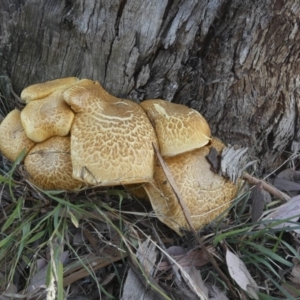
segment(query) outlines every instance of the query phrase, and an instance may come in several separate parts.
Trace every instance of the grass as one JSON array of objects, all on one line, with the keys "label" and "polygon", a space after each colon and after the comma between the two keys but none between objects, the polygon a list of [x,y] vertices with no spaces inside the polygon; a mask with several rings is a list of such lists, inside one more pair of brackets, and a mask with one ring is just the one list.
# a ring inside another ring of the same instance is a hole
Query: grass
[{"label": "grass", "polygon": [[[126,270],[130,264],[145,279],[148,273],[136,257],[137,248],[150,234],[157,250],[162,255],[168,255],[167,247],[178,245],[186,249],[192,249],[198,246],[196,240],[187,233],[181,239],[148,214],[150,205],[133,200],[124,190],[101,190],[87,189],[76,194],[59,191],[44,192],[22,180],[19,171],[19,163],[22,159],[22,154],[16,163],[12,165],[9,172],[3,170],[0,178],[2,194],[2,209],[0,217],[1,233],[0,249],[1,291],[12,299],[22,296],[26,299],[44,298],[51,299],[72,299],[72,295],[77,293],[90,300],[87,286],[93,286],[93,290],[106,299],[119,299],[122,286],[126,277]],[[201,234],[205,247],[213,247],[217,262],[222,271],[229,277],[225,258],[226,248],[230,250],[241,258],[259,287],[259,299],[273,299],[285,297],[295,299],[285,287],[296,260],[300,260],[295,236],[291,228],[272,229],[272,225],[286,221],[281,220],[268,224],[264,221],[251,222],[249,206],[250,191],[241,194],[231,208],[231,212],[218,226],[206,228]],[[180,286],[174,280],[174,270],[163,272],[157,269],[154,282],[149,276],[147,285],[164,299],[180,299]],[[231,297],[229,288],[211,265],[207,264],[201,268],[202,278],[206,278],[206,283],[217,286]],[[230,279],[230,284],[236,295],[247,294],[236,283],[234,279]],[[83,291],[74,290],[79,283],[83,287]],[[266,228],[258,229],[260,224],[266,224]],[[41,260],[44,264],[43,268],[38,267]],[[169,278],[166,282],[158,279]],[[107,283],[109,275],[113,278]],[[33,288],[36,284],[40,289]],[[134,211],[138,205],[138,212]]]}]

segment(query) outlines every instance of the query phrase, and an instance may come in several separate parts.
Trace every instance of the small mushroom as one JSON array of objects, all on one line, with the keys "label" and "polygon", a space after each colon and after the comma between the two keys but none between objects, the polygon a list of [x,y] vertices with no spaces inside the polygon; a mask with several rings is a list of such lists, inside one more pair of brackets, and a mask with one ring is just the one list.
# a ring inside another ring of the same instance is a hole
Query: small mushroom
[{"label": "small mushroom", "polygon": [[172,156],[189,151],[200,148],[209,143],[211,136],[211,132],[208,124],[204,117],[197,111],[183,105],[172,103],[162,100],[146,100],[141,103],[141,105],[146,112],[154,127],[156,132],[160,148],[161,156]]},{"label": "small mushroom", "polygon": [[[206,156],[209,152],[211,147],[215,148],[220,152],[224,146],[218,139],[212,139],[211,143],[199,149],[175,156],[163,158],[167,165],[176,182],[182,198],[188,208],[194,228],[198,230],[205,225],[212,221],[229,207],[237,192],[237,186],[229,180],[210,171],[210,165],[206,159]],[[153,181],[144,185],[146,191],[156,214],[160,220],[179,234],[181,228],[189,229],[180,205],[159,163],[157,161]]]},{"label": "small mushroom", "polygon": [[21,98],[25,103],[29,103],[30,101],[44,98],[48,96],[59,89],[66,89],[77,82],[79,79],[75,77],[70,77],[66,78],[62,78],[49,81],[42,83],[35,84],[27,87],[21,93]]},{"label": "small mushroom", "polygon": [[64,99],[72,108],[76,113],[71,130],[71,151],[73,170],[73,177],[83,181],[91,185],[96,185],[107,186],[145,182],[151,180],[153,176],[154,164],[155,158],[152,143],[157,143],[155,132],[146,114],[140,106],[132,101],[120,99],[113,96],[106,92],[98,82],[94,82],[90,80],[82,80],[64,92]]},{"label": "small mushroom", "polygon": [[62,94],[65,89],[63,88],[55,91],[43,99],[30,101],[21,112],[21,121],[24,128],[27,136],[32,140],[36,142],[40,142],[44,141],[50,137],[55,136],[65,136],[69,134],[70,130],[74,117],[74,113],[70,107],[66,104],[63,98]]},{"label": "small mushroom", "polygon": [[36,143],[28,138],[23,127],[21,123],[20,114],[20,110],[15,109],[9,113],[4,119],[0,125],[0,150],[3,154],[7,158],[12,161],[15,161],[22,151],[24,149],[26,149],[26,154]]},{"label": "small mushroom", "polygon": [[28,174],[28,180],[44,190],[54,190],[58,189],[67,190],[75,190],[80,188],[83,184],[82,182],[77,180],[72,177],[72,166],[70,152],[70,137],[64,137],[54,136],[43,142],[35,145],[29,152],[26,157],[24,163],[25,169]]}]

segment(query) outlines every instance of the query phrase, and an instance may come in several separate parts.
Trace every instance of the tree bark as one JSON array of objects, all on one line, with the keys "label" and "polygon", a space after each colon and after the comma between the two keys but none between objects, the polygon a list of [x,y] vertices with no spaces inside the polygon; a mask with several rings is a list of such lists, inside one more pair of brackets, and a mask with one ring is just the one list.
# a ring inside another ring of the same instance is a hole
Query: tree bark
[{"label": "tree bark", "polygon": [[[28,85],[61,77],[75,76],[97,80],[112,94],[137,101],[153,98],[159,98],[188,105],[200,111],[207,119],[214,135],[231,144],[238,144],[251,147],[253,155],[260,158],[259,170],[270,170],[279,163],[283,152],[292,146],[297,150],[300,136],[299,125],[299,59],[300,37],[299,28],[300,2],[292,0],[173,0],[101,0],[2,0],[0,15],[0,76],[3,96],[7,99],[13,99],[8,88],[9,82],[17,94]],[[17,104],[13,101],[5,106],[11,109]],[[2,99],[2,115],[5,110]]]}]

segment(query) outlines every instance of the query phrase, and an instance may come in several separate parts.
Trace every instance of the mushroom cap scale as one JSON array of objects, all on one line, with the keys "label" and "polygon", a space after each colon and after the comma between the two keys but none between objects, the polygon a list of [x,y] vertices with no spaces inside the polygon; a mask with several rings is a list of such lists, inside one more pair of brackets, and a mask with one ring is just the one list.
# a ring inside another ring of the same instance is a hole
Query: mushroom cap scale
[{"label": "mushroom cap scale", "polygon": [[14,162],[20,154],[23,149],[26,149],[27,153],[36,143],[28,138],[22,125],[20,115],[20,111],[16,109],[8,114],[4,119],[0,125],[0,150],[5,157]]},{"label": "mushroom cap scale", "polygon": [[65,102],[62,95],[62,90],[59,89],[47,97],[40,100],[36,100],[29,102],[21,112],[21,121],[27,135],[30,139],[36,142],[40,142],[44,141],[50,137],[55,136],[65,136],[69,134],[70,130],[73,120],[74,116],[74,112],[72,110]]},{"label": "mushroom cap scale", "polygon": [[176,155],[199,148],[209,143],[210,139],[211,133],[208,123],[200,113],[195,110],[179,104],[172,103],[162,100],[156,99],[158,100],[147,100],[142,102],[141,105],[146,112],[155,129],[159,143],[161,155],[164,156],[172,156]]},{"label": "mushroom cap scale", "polygon": [[154,162],[154,154],[152,143],[157,143],[155,132],[147,116],[141,107],[132,101],[119,99],[108,94],[99,84],[89,80],[83,80],[64,93],[64,100],[77,112],[71,130],[71,148],[73,171],[73,177],[83,181],[91,185],[96,185],[107,186],[145,182],[151,180],[153,176]]},{"label": "mushroom cap scale", "polygon": [[25,103],[29,103],[30,101],[44,98],[48,96],[59,89],[63,89],[64,90],[76,83],[79,79],[75,77],[68,77],[66,78],[62,78],[49,81],[42,83],[35,84],[27,87],[21,93],[21,98]]},{"label": "mushroom cap scale", "polygon": [[[206,155],[209,153],[211,147],[215,147],[219,151],[224,147],[223,143],[213,138],[211,144],[187,153],[181,154],[177,156],[165,158],[165,161],[171,172],[179,189],[181,195],[189,210],[194,228],[198,230],[205,225],[212,221],[229,207],[237,192],[237,187],[229,180],[210,171],[210,165],[206,159]],[[160,220],[179,234],[180,234],[180,228],[184,228],[189,229],[181,208],[171,187],[168,182],[160,165],[157,163],[155,167],[155,172],[153,181],[144,185],[146,191],[151,202],[153,208]]]},{"label": "mushroom cap scale", "polygon": [[83,185],[82,182],[77,180],[72,177],[72,166],[70,152],[70,137],[64,137],[54,136],[43,142],[35,145],[28,153],[24,161],[25,169],[28,174],[28,180],[45,190],[54,190],[58,189],[67,190],[74,190],[78,189]]}]

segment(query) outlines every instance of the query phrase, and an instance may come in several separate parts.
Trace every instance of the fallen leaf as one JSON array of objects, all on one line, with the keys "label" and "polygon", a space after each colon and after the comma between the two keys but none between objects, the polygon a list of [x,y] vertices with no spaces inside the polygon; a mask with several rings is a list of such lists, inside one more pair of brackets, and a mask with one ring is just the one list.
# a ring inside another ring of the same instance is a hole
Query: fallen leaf
[{"label": "fallen leaf", "polygon": [[[282,223],[271,226],[273,225],[268,223],[266,224],[261,224],[258,228],[263,228],[268,225],[269,226],[275,229],[287,227],[293,228],[291,227],[298,227],[300,226],[294,223],[299,219],[300,213],[300,196],[296,196],[292,198],[287,202],[281,205],[275,209],[263,219],[264,221],[271,220],[275,222],[276,221],[282,220],[289,219],[288,221],[283,221]],[[294,228],[296,229],[293,229],[295,232],[300,233],[300,229]]]},{"label": "fallen leaf", "polygon": [[[192,266],[199,267],[204,265],[208,263],[209,261],[204,251],[200,249],[195,249],[190,251],[189,250],[186,254],[172,256],[172,257],[180,266],[184,267],[192,265]],[[158,270],[163,271],[165,272],[171,268],[170,262],[166,260],[161,262],[160,262],[158,266]]]},{"label": "fallen leaf", "polygon": [[78,229],[72,237],[73,237],[73,243],[71,243],[75,246],[83,245],[86,241],[87,240],[84,235],[81,229]]},{"label": "fallen leaf", "polygon": [[255,299],[259,299],[257,294],[258,288],[257,284],[256,283],[252,277],[243,261],[236,255],[227,249],[226,254],[226,261],[229,272],[233,280],[245,291],[249,294]]},{"label": "fallen leaf", "polygon": [[256,184],[252,191],[252,208],[251,217],[253,222],[256,222],[262,216],[264,207],[266,203],[267,203],[272,200],[271,199],[270,193],[266,191],[262,188],[262,183],[260,182]]},{"label": "fallen leaf", "polygon": [[216,286],[211,286],[209,285],[208,287],[210,298],[208,299],[213,300],[229,300],[225,294]]},{"label": "fallen leaf", "polygon": [[7,288],[3,294],[1,295],[0,296],[0,300],[4,300],[15,299],[16,294],[18,290],[16,286],[17,285],[11,284],[9,284]]},{"label": "fallen leaf", "polygon": [[299,181],[300,179],[300,172],[295,170],[296,169],[291,168],[287,168],[289,169],[286,169],[280,172],[277,176],[279,178],[295,181]]},{"label": "fallen leaf", "polygon": [[273,185],[278,189],[282,191],[290,193],[293,192],[299,192],[300,190],[300,184],[293,181],[281,178],[276,177],[274,180]]},{"label": "fallen leaf", "polygon": [[[43,267],[31,278],[27,291],[29,292],[33,292],[33,291],[42,287],[46,287],[46,276],[47,270],[49,263],[45,264],[45,261],[41,260],[42,262],[39,263],[40,268],[42,265]],[[68,260],[69,252],[70,251],[65,251],[61,254],[61,258],[60,259],[63,264],[66,264]]]},{"label": "fallen leaf", "polygon": [[174,256],[182,255],[186,253],[187,251],[186,249],[180,246],[171,246],[167,249],[166,250],[166,251],[169,255]]},{"label": "fallen leaf", "polygon": [[298,263],[297,263],[293,266],[293,270],[292,268],[290,279],[293,283],[300,284],[300,264]]},{"label": "fallen leaf", "polygon": [[183,267],[183,271],[185,271],[189,276],[189,280],[187,277],[183,276],[182,277],[188,285],[190,287],[191,291],[195,291],[197,294],[198,295],[204,297],[204,299],[209,299],[208,296],[208,290],[204,283],[199,270],[192,266],[188,266],[190,267]]},{"label": "fallen leaf", "polygon": [[300,284],[299,284],[292,282],[287,281],[282,284],[282,287],[293,296],[295,297],[299,297],[300,295]]}]

